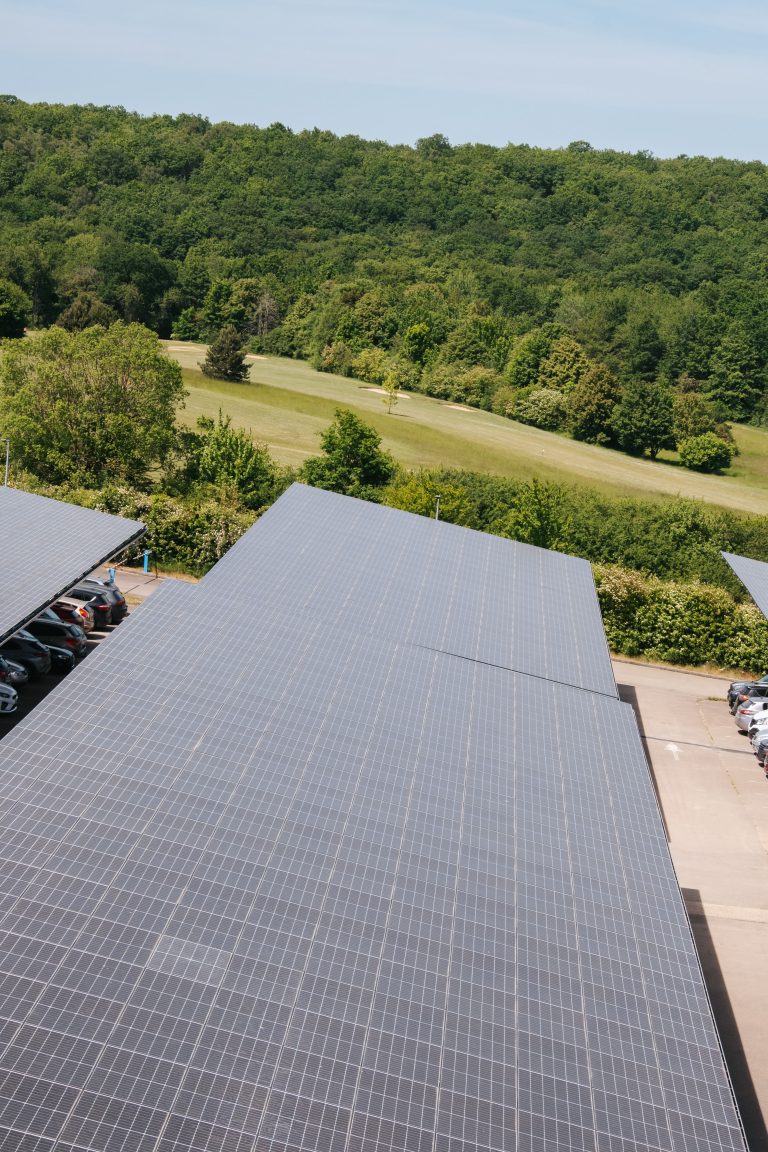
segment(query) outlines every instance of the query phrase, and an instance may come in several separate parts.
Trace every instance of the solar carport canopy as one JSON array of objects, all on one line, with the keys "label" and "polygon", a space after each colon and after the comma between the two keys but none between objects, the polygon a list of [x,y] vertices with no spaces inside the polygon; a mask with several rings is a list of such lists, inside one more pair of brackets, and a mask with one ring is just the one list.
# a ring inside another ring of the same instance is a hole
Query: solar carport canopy
[{"label": "solar carport canopy", "polygon": [[142,523],[3,486],[0,490],[0,643],[22,627],[94,569],[143,535],[147,529]]},{"label": "solar carport canopy", "polygon": [[720,552],[735,574],[746,588],[763,614],[768,618],[768,563],[732,554]]},{"label": "solar carport canopy", "polygon": [[[1,1005],[0,1112],[6,1148],[231,1152],[477,1152],[481,1150],[744,1150],[741,1130],[632,711],[608,691],[555,680],[560,667],[604,685],[596,618],[588,610],[559,636],[565,664],[547,664],[547,676],[479,658],[513,612],[482,581],[473,587],[490,615],[474,615],[474,638],[444,606],[444,635],[459,654],[440,648],[439,614],[403,582],[391,635],[362,606],[381,603],[411,532],[440,555],[448,580],[462,570],[462,550],[486,545],[466,530],[329,494],[292,489],[197,587],[167,583],[0,744]],[[540,573],[554,584],[580,569],[579,562],[496,540],[530,605],[527,644],[542,636]],[[345,558],[333,614],[330,583],[303,580],[326,570],[316,555],[335,539]],[[372,533],[388,536],[377,574],[364,565]],[[308,540],[300,508],[324,517],[324,533]],[[535,664],[507,635],[498,650]],[[360,552],[350,546],[349,517],[359,515]],[[450,600],[471,607],[475,599],[462,584]]]}]

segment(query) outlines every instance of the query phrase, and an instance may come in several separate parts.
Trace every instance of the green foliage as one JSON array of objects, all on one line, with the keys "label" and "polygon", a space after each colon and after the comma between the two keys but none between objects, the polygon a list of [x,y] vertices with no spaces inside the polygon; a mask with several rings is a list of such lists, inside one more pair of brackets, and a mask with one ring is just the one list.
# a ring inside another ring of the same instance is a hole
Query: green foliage
[{"label": "green foliage", "polygon": [[245,354],[241,337],[234,326],[226,325],[221,330],[217,338],[208,348],[205,361],[200,363],[201,372],[208,377],[236,382],[248,380],[248,367],[245,361]]},{"label": "green foliage", "polygon": [[195,309],[191,307],[182,311],[175,325],[173,336],[177,339],[185,341],[193,341],[198,339],[198,332],[196,320]]},{"label": "green foliage", "polygon": [[398,467],[390,454],[380,449],[381,437],[370,427],[348,410],[336,408],[334,421],[320,436],[322,456],[311,458],[305,462],[300,471],[299,478],[309,485],[344,494],[374,500],[380,499],[380,489],[391,481]]},{"label": "green foliage", "polygon": [[710,376],[707,388],[708,397],[713,401],[719,401],[725,408],[729,417],[738,420],[748,419],[765,390],[765,368],[761,368],[755,346],[743,322],[738,320],[732,323],[710,361]]},{"label": "green foliage", "polygon": [[9,338],[17,338],[23,336],[26,321],[32,310],[32,302],[22,289],[8,279],[0,278],[0,337]]},{"label": "green foliage", "polygon": [[710,473],[718,472],[730,466],[733,455],[733,447],[711,430],[699,435],[683,440],[678,446],[681,463],[687,468],[701,472]]},{"label": "green foliage", "polygon": [[665,386],[636,378],[628,384],[620,403],[614,412],[611,424],[616,439],[623,450],[633,455],[643,455],[646,450],[653,460],[661,449],[675,447],[673,428],[673,395]]},{"label": "green foliage", "polygon": [[700,436],[707,432],[714,432],[717,426],[712,407],[702,395],[694,391],[689,391],[675,396],[673,402],[673,434],[675,442],[679,444],[683,441],[691,438]]},{"label": "green foliage", "polygon": [[568,551],[571,523],[567,511],[564,491],[560,486],[534,478],[531,482],[519,484],[515,492],[511,509],[502,513],[490,523],[489,531],[494,534],[555,551]]},{"label": "green foliage", "polygon": [[534,387],[538,383],[541,366],[551,354],[556,341],[568,335],[568,330],[559,325],[548,323],[520,338],[509,357],[505,373],[505,383],[514,388]]},{"label": "green foliage", "polygon": [[435,518],[437,506],[437,497],[440,496],[439,519],[453,524],[472,525],[472,510],[464,488],[460,485],[441,482],[430,471],[423,470],[403,482],[394,484],[387,488],[382,502],[390,507],[399,509],[423,516]]},{"label": "green foliage", "polygon": [[768,647],[768,623],[753,604],[737,604],[726,590],[699,584],[664,583],[654,577],[643,578],[639,573],[611,566],[596,566],[594,571],[600,605],[610,647],[618,653],[689,665],[712,663],[729,668],[740,668],[764,674],[765,651]]},{"label": "green foliage", "polygon": [[615,408],[622,398],[621,389],[617,379],[604,364],[597,364],[579,380],[566,401],[567,425],[574,438],[588,443],[605,445],[610,443],[613,437],[612,421]]},{"label": "green foliage", "polygon": [[554,389],[523,389],[507,408],[505,414],[520,422],[544,429],[556,429],[564,422],[566,411],[563,393]]},{"label": "green foliage", "polygon": [[351,365],[354,374],[357,378],[372,384],[381,385],[387,376],[387,354],[382,348],[366,348],[356,356]]},{"label": "green foliage", "polygon": [[625,380],[654,381],[658,374],[659,366],[665,351],[664,345],[660,338],[656,323],[651,318],[644,318],[637,326],[635,330],[630,333],[621,375]]},{"label": "green foliage", "polygon": [[248,507],[257,508],[272,502],[279,493],[280,474],[270,456],[266,444],[254,441],[251,434],[231,427],[231,417],[223,417],[220,409],[217,423],[206,417],[200,417],[197,422],[200,433],[183,432],[181,436],[182,447],[186,460],[183,478],[187,483],[196,481],[222,488],[230,488],[237,492],[238,498]]},{"label": "green foliage", "polygon": [[[140,116],[120,108],[16,102],[0,105],[0,329],[7,335],[63,320],[73,331],[116,318],[144,323],[162,335],[206,339],[230,324],[260,351],[321,361],[325,347],[344,346],[350,357],[374,347],[425,370],[437,363],[495,370],[513,389],[554,387],[567,393],[579,382],[558,340],[573,339],[572,360],[603,363],[624,381],[674,381],[684,372],[696,378],[713,402],[716,420],[765,420],[768,355],[768,165],[699,156],[668,159],[581,147],[549,150],[523,145],[451,145],[438,133],[412,148],[326,132],[211,123],[201,116]],[[9,312],[7,281],[19,291]]]},{"label": "green foliage", "polygon": [[96,326],[71,334],[58,327],[33,335],[23,342],[6,341],[0,363],[0,434],[9,438],[14,460],[49,482],[95,486],[114,478],[133,484],[145,483],[149,468],[164,463],[176,443],[175,412],[184,395],[180,367],[165,355],[156,335],[142,326],[115,324],[107,330]]},{"label": "green foliage", "polygon": [[569,336],[563,336],[553,342],[549,354],[540,364],[537,381],[540,388],[556,390],[568,395],[593,366],[578,343]]},{"label": "green foliage", "polygon": [[434,333],[427,323],[421,322],[407,328],[403,337],[403,346],[408,356],[414,361],[420,364],[424,364],[430,351],[435,347]]},{"label": "green foliage", "polygon": [[486,410],[491,410],[493,398],[500,384],[500,378],[494,370],[479,366],[468,369],[462,365],[438,365],[432,366],[423,376],[418,389],[427,395],[455,403],[466,404]]}]

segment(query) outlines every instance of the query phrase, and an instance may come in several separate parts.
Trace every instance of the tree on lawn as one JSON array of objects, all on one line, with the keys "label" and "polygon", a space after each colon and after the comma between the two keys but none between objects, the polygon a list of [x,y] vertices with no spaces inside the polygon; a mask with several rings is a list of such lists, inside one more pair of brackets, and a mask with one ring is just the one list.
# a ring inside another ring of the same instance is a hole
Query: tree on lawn
[{"label": "tree on lawn", "polygon": [[390,482],[397,470],[396,463],[390,454],[380,449],[381,437],[370,427],[348,410],[336,408],[334,421],[321,435],[322,456],[311,458],[305,462],[300,472],[300,478],[309,485],[349,495],[376,500],[380,499],[380,490]]},{"label": "tree on lawn", "polygon": [[615,407],[621,399],[621,390],[618,380],[604,364],[597,364],[588,372],[583,375],[568,397],[566,404],[568,427],[575,439],[594,444],[609,444],[613,437],[611,423]]},{"label": "tree on lawn", "polygon": [[632,455],[643,455],[646,449],[653,460],[660,450],[675,447],[673,424],[673,398],[671,392],[664,386],[642,380],[633,380],[627,387],[620,404],[614,414],[612,425],[616,438],[623,450]]},{"label": "tree on lawn", "polygon": [[199,364],[204,375],[212,378],[238,382],[242,382],[248,379],[248,367],[245,363],[245,353],[242,346],[242,337],[232,325],[226,325],[221,331],[217,339],[209,346],[205,361]]}]

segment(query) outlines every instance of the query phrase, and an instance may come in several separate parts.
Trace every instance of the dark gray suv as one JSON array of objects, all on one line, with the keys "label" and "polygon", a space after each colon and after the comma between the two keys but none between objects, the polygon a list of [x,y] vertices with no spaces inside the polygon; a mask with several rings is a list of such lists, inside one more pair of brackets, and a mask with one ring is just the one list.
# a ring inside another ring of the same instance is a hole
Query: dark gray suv
[{"label": "dark gray suv", "polygon": [[25,630],[21,630],[3,644],[0,648],[0,655],[23,666],[30,675],[40,675],[49,673],[51,669],[51,656],[48,648]]},{"label": "dark gray suv", "polygon": [[61,621],[53,621],[47,618],[38,618],[27,624],[26,631],[46,646],[69,650],[76,657],[83,657],[87,651],[87,642],[84,632],[79,626]]}]

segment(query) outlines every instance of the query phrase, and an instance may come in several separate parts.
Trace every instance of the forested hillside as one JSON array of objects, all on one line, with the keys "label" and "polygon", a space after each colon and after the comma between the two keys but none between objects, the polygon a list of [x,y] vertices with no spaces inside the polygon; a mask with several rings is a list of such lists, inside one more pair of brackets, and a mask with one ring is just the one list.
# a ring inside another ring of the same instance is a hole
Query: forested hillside
[{"label": "forested hillside", "polygon": [[[382,381],[393,373],[400,384],[486,407],[544,426],[558,426],[557,406],[597,364],[605,364],[623,388],[659,383],[684,395],[703,393],[711,408],[685,425],[693,436],[726,419],[763,421],[768,341],[768,170],[763,163],[597,151],[580,142],[561,150],[450,144],[440,135],[419,142],[416,148],[312,131],[216,124],[194,115],[140,117],[121,108],[32,104],[0,96],[0,331],[6,336],[57,322],[73,330],[118,319],[143,322],[165,336],[209,339],[230,323],[258,350],[302,357],[330,370]],[[588,439],[634,444],[625,424],[573,424],[569,430]],[[604,378],[602,386],[611,412],[618,398]]]}]

